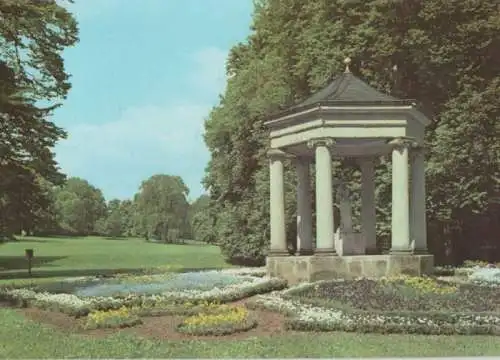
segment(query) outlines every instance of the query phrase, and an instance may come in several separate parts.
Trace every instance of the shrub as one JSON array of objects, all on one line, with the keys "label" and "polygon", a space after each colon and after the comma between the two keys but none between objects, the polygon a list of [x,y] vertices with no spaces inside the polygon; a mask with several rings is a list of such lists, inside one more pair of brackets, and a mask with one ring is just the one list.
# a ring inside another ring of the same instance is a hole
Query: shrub
[{"label": "shrub", "polygon": [[252,317],[244,306],[230,307],[226,305],[211,313],[203,312],[196,315],[188,317],[181,322],[177,327],[177,331],[187,334],[194,335],[209,335],[220,336],[249,330],[255,327],[257,324],[256,320]]},{"label": "shrub", "polygon": [[84,328],[88,330],[90,329],[105,328],[120,328],[131,327],[142,323],[141,319],[128,309],[124,307],[116,310],[102,311],[94,311],[88,314]]}]

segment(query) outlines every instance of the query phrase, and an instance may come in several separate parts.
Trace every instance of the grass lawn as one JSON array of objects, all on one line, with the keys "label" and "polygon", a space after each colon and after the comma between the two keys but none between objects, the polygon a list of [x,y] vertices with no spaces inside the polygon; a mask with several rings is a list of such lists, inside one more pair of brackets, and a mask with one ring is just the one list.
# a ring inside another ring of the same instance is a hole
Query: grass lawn
[{"label": "grass lawn", "polygon": [[141,338],[119,332],[104,338],[93,338],[87,336],[63,333],[25,319],[13,310],[7,309],[0,309],[2,324],[0,328],[0,358],[182,358],[235,358],[268,357],[273,358],[294,357],[348,357],[391,356],[395,357],[410,356],[489,356],[500,355],[500,343],[497,337],[473,336],[428,336],[352,334],[345,333],[315,334],[309,333],[270,337],[256,337],[243,340],[209,340],[157,341]]},{"label": "grass lawn", "polygon": [[[478,336],[428,336],[327,333],[318,334],[310,333],[252,337],[242,340],[174,340],[162,341],[144,338],[122,331],[117,331],[107,337],[94,337],[66,332],[29,320],[16,310],[0,307],[0,316],[2,323],[0,330],[0,358],[180,358],[184,357],[215,358],[269,357],[278,358],[288,357],[389,356],[459,356],[500,355],[500,344],[498,337]],[[227,267],[217,247],[202,245],[166,245],[150,243],[133,239],[113,240],[94,237],[84,238],[28,238],[16,243],[0,244],[0,280],[0,285],[10,282],[22,283],[31,282],[27,275],[24,248],[34,248],[36,258],[33,273],[36,281],[53,281],[61,277],[92,275],[110,273],[120,270],[127,271],[170,266],[176,269]]]},{"label": "grass lawn", "polygon": [[228,267],[221,255],[218,247],[206,245],[195,245],[189,244],[169,245],[146,242],[140,239],[110,239],[97,237],[65,238],[36,238],[32,237],[23,239],[18,242],[11,242],[0,245],[0,284],[21,279],[28,282],[27,261],[24,255],[25,248],[34,248],[33,269],[32,273],[34,278],[55,278],[75,276],[101,275],[119,272],[131,272],[158,267],[189,268],[217,268]]}]

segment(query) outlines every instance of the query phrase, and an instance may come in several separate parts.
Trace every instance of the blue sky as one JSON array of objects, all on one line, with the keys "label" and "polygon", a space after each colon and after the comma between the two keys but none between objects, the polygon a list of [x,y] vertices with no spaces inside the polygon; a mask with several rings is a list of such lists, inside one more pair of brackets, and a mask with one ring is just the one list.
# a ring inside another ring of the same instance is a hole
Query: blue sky
[{"label": "blue sky", "polygon": [[114,198],[130,198],[136,193],[141,182],[151,176],[160,173],[181,176],[190,188],[190,198],[194,199],[204,191],[201,182],[209,156],[202,137],[204,120],[226,85],[225,62],[229,48],[248,36],[251,19],[252,0],[76,0],[74,5],[69,5],[80,25],[80,41],[75,47],[65,50],[64,55],[66,69],[71,74],[72,90],[61,108],[56,111],[53,120],[69,132],[68,139],[59,142],[55,149],[57,159],[63,172],[71,176],[81,177],[102,190],[107,200]]}]

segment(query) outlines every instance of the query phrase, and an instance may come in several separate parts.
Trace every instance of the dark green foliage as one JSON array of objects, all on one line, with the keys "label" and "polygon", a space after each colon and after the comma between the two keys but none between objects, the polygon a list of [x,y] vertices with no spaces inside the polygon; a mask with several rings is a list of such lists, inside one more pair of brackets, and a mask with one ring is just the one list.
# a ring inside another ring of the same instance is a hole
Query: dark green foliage
[{"label": "dark green foliage", "polygon": [[70,178],[64,185],[55,191],[55,208],[58,224],[63,232],[74,235],[88,235],[94,233],[96,230],[97,221],[101,218],[106,215],[106,206],[104,198],[101,191],[90,184],[85,180],[78,178]]},{"label": "dark green foliage", "polygon": [[[226,257],[263,262],[269,242],[268,162],[265,155],[268,144],[267,135],[262,122],[264,116],[304,98],[325,85],[332,76],[343,71],[342,61],[347,55],[354,59],[350,70],[372,85],[397,97],[415,99],[422,110],[433,122],[427,132],[427,159],[429,246],[438,257],[437,262],[460,262],[478,247],[474,235],[485,223],[489,227],[480,234],[483,244],[492,244],[500,209],[488,201],[499,193],[500,150],[498,139],[500,135],[498,84],[500,76],[500,13],[497,0],[434,0],[422,2],[387,0],[354,1],[294,0],[262,0],[255,3],[251,36],[230,51],[227,70],[231,77],[219,104],[213,109],[205,125],[205,141],[212,155],[204,181],[212,199],[211,207],[215,216],[216,238]],[[376,169],[377,185],[376,200],[379,238],[386,241],[390,233],[390,160],[381,163]],[[288,236],[290,242],[294,242],[295,182],[293,169],[287,165],[286,183]],[[344,176],[354,191],[358,188],[359,171],[344,163],[334,170]],[[355,197],[355,213],[360,207]]]},{"label": "dark green foliage", "polygon": [[99,234],[111,237],[132,236],[136,236],[134,220],[135,210],[133,201],[127,200],[121,201],[117,199],[112,199],[107,205],[106,214],[97,221],[96,225],[96,229]]},{"label": "dark green foliage", "polygon": [[215,243],[215,227],[214,229],[215,218],[211,204],[212,201],[208,195],[202,195],[190,205],[189,211],[191,238],[194,240],[206,243]]},{"label": "dark green foliage", "polygon": [[[51,149],[58,140],[65,137],[65,132],[48,120],[53,110],[59,105],[59,101],[65,98],[70,88],[69,76],[65,71],[61,53],[63,49],[76,44],[78,31],[76,22],[72,15],[54,1],[37,2],[4,0],[0,2],[0,207],[0,236],[10,236],[23,230],[31,231],[49,226],[46,222],[51,216],[47,211],[51,200],[46,191],[45,183],[60,184],[64,179],[57,166]],[[41,108],[36,101],[42,101],[50,105],[46,108]]]},{"label": "dark green foliage", "polygon": [[154,175],[142,183],[139,192],[135,197],[135,217],[137,233],[143,235],[148,238],[155,238],[165,242],[175,242],[180,239],[180,235],[187,232],[189,226],[188,215],[189,205],[187,201],[189,190],[182,180],[179,176],[164,175]]}]

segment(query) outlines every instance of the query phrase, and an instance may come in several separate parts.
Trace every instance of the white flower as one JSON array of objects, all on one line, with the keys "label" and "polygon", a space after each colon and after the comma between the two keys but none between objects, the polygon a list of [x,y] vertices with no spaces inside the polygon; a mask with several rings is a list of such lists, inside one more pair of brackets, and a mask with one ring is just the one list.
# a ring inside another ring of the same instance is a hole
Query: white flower
[{"label": "white flower", "polygon": [[495,286],[500,285],[500,268],[474,268],[474,270],[469,276],[469,280],[476,283],[487,285]]}]

